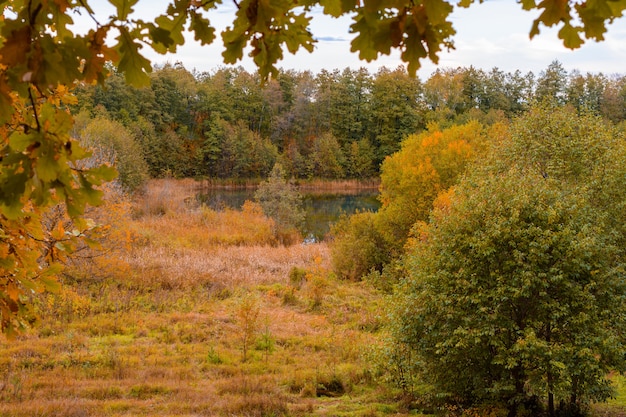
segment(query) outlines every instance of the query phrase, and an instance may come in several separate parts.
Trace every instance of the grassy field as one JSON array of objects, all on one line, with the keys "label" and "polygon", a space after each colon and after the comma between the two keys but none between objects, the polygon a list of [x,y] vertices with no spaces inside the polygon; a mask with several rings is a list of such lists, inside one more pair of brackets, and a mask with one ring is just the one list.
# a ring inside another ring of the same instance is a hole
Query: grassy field
[{"label": "grassy field", "polygon": [[272,245],[271,224],[253,205],[241,211],[216,212],[198,207],[193,202],[193,183],[160,182],[152,184],[142,201],[120,203],[96,215],[113,219],[113,228],[99,256],[69,266],[62,292],[36,299],[43,320],[33,330],[13,341],[0,341],[0,416],[278,416],[329,415],[370,416],[400,412],[393,393],[376,383],[368,352],[377,342],[380,320],[381,296],[363,283],[339,282],[329,272],[329,250],[324,243],[284,247]]},{"label": "grassy field", "polygon": [[[272,233],[273,224],[252,204],[239,211],[212,211],[195,204],[193,182],[153,181],[141,199],[111,198],[106,207],[90,214],[96,220],[112,224],[101,232],[102,247],[96,252],[88,252],[69,265],[60,293],[41,295],[34,300],[43,319],[33,330],[13,341],[0,340],[0,417],[168,416],[361,416],[420,415],[408,409],[400,395],[377,378],[380,368],[372,352],[380,344],[384,296],[365,283],[337,281],[330,272],[328,247],[325,243],[276,246]],[[626,416],[626,385],[619,377],[620,395],[615,401],[595,408],[595,416]]]}]

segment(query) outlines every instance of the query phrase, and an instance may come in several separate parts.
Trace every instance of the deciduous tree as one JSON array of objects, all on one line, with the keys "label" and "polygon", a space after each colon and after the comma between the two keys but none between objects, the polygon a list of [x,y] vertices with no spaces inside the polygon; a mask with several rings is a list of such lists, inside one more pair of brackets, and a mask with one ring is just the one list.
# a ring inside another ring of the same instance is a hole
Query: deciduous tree
[{"label": "deciduous tree", "polygon": [[501,142],[492,155],[471,169],[455,190],[449,204],[443,204],[432,214],[430,222],[417,224],[407,257],[408,276],[396,294],[398,306],[394,328],[396,340],[411,345],[420,358],[426,380],[432,383],[436,393],[444,394],[467,405],[498,403],[513,416],[530,407],[545,408],[552,417],[559,407],[573,415],[580,413],[589,402],[606,400],[613,392],[606,375],[612,370],[623,371],[626,367],[623,355],[626,305],[624,271],[623,193],[626,188],[623,141],[600,119],[589,116],[578,117],[573,110],[539,106],[513,124],[510,138]]},{"label": "deciduous tree", "polygon": [[467,164],[484,148],[487,134],[484,128],[475,121],[465,125],[452,127],[441,131],[437,129],[411,136],[402,143],[402,149],[385,160],[381,168],[381,198],[382,206],[377,215],[377,221],[382,234],[386,237],[392,257],[399,256],[415,221],[427,219],[437,195],[452,186],[464,171]]},{"label": "deciduous tree", "polygon": [[299,229],[303,223],[305,214],[302,205],[302,197],[295,187],[286,179],[286,173],[280,164],[275,164],[267,180],[261,183],[254,195],[255,200],[261,205],[264,213],[275,221],[277,238],[283,243],[290,243],[294,237],[299,236]]}]

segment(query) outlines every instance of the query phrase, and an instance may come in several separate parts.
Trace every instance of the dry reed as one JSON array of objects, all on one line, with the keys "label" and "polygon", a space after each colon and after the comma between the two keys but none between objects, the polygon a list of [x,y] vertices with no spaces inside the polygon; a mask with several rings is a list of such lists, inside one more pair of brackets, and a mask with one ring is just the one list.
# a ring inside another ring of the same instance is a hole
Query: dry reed
[{"label": "dry reed", "polygon": [[[367,393],[373,390],[364,377],[369,366],[358,352],[377,339],[375,334],[360,329],[363,312],[375,311],[380,299],[372,290],[353,283],[337,282],[329,273],[329,253],[326,244],[278,246],[265,240],[266,231],[241,243],[226,236],[246,233],[247,227],[263,230],[269,221],[254,210],[214,212],[189,204],[196,183],[167,180],[150,183],[145,193],[134,205],[144,212],[125,223],[138,236],[127,250],[115,252],[122,269],[101,279],[73,281],[62,293],[38,300],[43,321],[38,328],[10,343],[0,339],[0,402],[0,417],[50,416],[59,417],[101,416],[281,416],[330,415],[325,400],[317,397],[331,381],[346,389],[361,383],[362,395],[354,390],[341,400],[342,406],[360,416],[366,401],[380,401],[380,396],[370,400]],[[251,339],[245,363],[242,359],[242,327],[237,314],[242,300],[250,294],[258,301],[257,331]],[[289,272],[296,267],[305,271],[306,279],[297,288],[290,283]],[[151,196],[162,200],[156,207],[165,207],[164,211],[149,209]]]}]

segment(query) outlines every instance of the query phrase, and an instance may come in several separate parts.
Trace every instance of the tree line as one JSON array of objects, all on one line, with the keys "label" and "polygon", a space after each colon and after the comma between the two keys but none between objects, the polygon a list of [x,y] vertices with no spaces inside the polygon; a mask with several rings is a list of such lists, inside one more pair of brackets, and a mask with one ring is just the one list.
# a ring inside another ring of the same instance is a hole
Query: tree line
[{"label": "tree line", "polygon": [[179,63],[162,65],[151,76],[151,86],[139,88],[128,86],[122,75],[114,70],[103,86],[81,85],[75,91],[79,104],[73,108],[79,116],[78,131],[93,119],[106,119],[118,123],[117,130],[127,132],[129,139],[137,142],[149,176],[204,177],[235,179],[265,178],[278,161],[293,178],[365,178],[377,176],[383,159],[400,149],[402,140],[433,125],[443,128],[475,120],[487,125],[510,119],[526,111],[533,102],[550,100],[561,105],[569,104],[580,111],[584,110],[618,123],[626,119],[626,76],[568,72],[555,60],[541,73],[504,72],[496,68],[486,71],[474,67],[437,70],[425,81],[412,77],[401,67],[392,70],[384,68],[373,74],[364,69],[324,70],[317,74],[306,71],[280,70],[277,76],[262,83],[260,77],[241,68],[221,68],[209,73],[190,72]]}]

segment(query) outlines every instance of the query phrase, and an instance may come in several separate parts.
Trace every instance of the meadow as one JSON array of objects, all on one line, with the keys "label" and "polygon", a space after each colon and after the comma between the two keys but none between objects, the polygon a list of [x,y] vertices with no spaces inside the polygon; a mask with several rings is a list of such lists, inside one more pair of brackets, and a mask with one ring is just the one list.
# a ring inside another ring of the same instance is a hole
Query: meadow
[{"label": "meadow", "polygon": [[[33,296],[42,319],[33,329],[14,340],[0,340],[0,417],[167,416],[357,416],[420,415],[414,402],[384,381],[384,365],[377,354],[384,338],[384,296],[367,282],[340,281],[331,272],[328,243],[277,245],[272,233],[273,224],[255,204],[248,204],[241,210],[214,211],[201,206],[195,199],[196,185],[193,181],[152,180],[143,195],[130,201],[122,196],[109,199],[106,206],[89,214],[95,219],[109,225],[100,231],[101,246],[95,251],[89,250],[68,262],[60,292]],[[619,378],[620,394],[613,402],[595,408],[594,416],[626,416],[626,388]],[[470,411],[448,410],[442,414],[478,415]]]},{"label": "meadow", "polygon": [[211,211],[194,202],[194,182],[168,180],[151,182],[143,197],[130,201],[123,198],[113,199],[91,216],[110,223],[100,248],[68,263],[60,292],[35,297],[41,320],[32,330],[12,341],[0,340],[0,416],[22,417],[137,416],[235,416],[376,415],[401,411],[394,392],[377,383],[371,353],[380,340],[382,295],[364,282],[338,282],[330,272],[328,244],[322,243],[279,246],[272,240],[272,223],[253,203],[240,210]]}]

